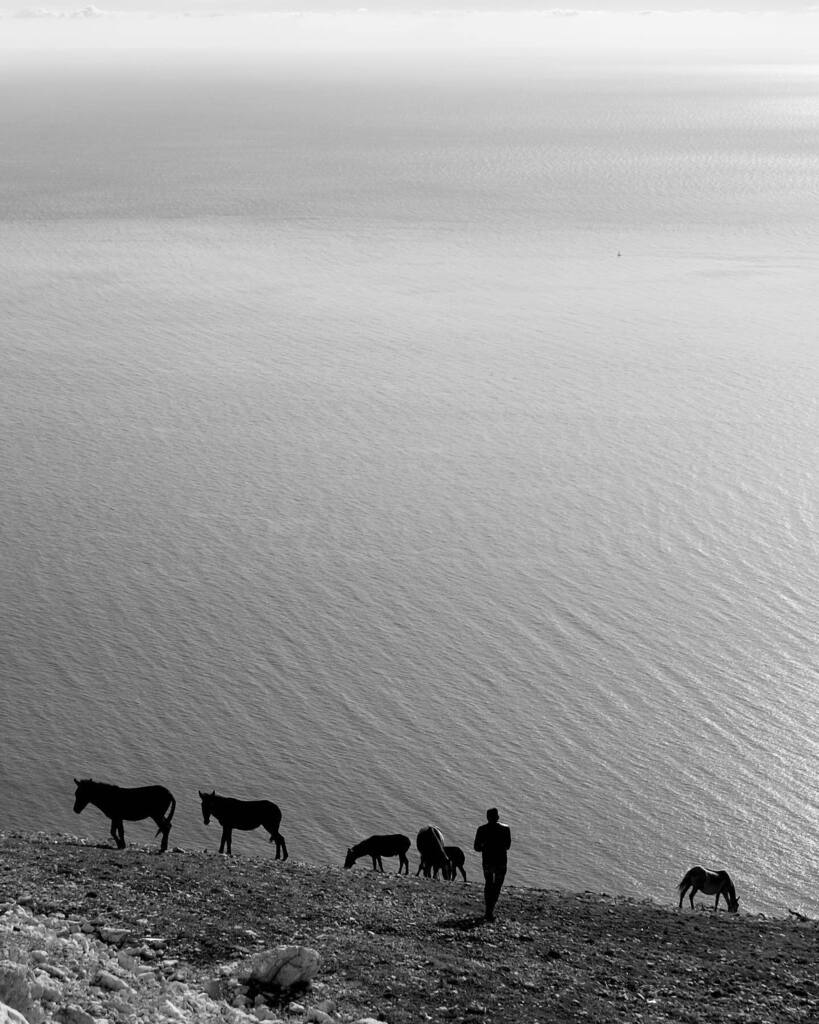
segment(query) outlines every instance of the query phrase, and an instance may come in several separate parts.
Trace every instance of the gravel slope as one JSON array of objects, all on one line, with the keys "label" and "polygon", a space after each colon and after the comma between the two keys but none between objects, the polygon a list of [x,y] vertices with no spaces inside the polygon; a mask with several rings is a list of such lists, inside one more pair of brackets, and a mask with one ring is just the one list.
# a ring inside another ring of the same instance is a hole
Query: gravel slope
[{"label": "gravel slope", "polygon": [[[505,887],[494,925],[481,921],[482,887],[477,881],[450,883],[372,873],[363,861],[352,870],[236,855],[231,860],[211,852],[174,850],[164,855],[134,845],[120,851],[67,836],[0,834],[0,999],[26,1012],[30,1024],[184,1020],[249,1024],[258,1020],[307,1021],[378,1019],[389,1024],[418,1024],[423,1021],[578,1022],[819,1022],[818,928],[815,923],[676,909],[673,892],[667,906],[602,895]],[[255,952],[281,945],[305,945],[317,950],[322,961],[313,989],[254,1005],[237,982]]]}]

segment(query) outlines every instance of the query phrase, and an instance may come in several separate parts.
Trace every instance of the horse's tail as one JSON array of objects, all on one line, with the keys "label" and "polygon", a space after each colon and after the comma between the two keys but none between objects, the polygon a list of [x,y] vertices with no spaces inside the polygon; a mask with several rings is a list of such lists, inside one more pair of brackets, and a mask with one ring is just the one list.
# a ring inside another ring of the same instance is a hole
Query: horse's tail
[{"label": "horse's tail", "polygon": [[156,835],[158,835],[165,831],[169,831],[176,806],[176,801],[172,793],[169,792],[170,802],[169,810],[159,826]]},{"label": "horse's tail", "polygon": [[679,893],[682,894],[690,885],[694,874],[698,869],[694,867],[687,871],[677,888]]}]

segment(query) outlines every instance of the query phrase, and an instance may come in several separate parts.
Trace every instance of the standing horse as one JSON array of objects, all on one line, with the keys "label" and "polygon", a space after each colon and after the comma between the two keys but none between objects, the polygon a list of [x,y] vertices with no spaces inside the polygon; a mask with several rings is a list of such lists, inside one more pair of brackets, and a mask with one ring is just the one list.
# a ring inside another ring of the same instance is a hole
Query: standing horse
[{"label": "standing horse", "polygon": [[709,872],[699,866],[694,866],[686,873],[678,886],[679,897],[679,907],[681,908],[686,891],[690,888],[689,900],[692,910],[694,906],[694,896],[698,890],[708,895],[716,895],[714,910],[718,908],[720,896],[724,897],[729,912],[735,913],[738,909],[739,899],[736,894],[734,885],[727,871]]},{"label": "standing horse", "polygon": [[429,825],[420,830],[417,835],[416,844],[420,857],[420,861],[416,876],[423,871],[425,877],[429,877],[432,872],[436,878],[439,870],[446,879],[450,868],[450,863],[445,850],[443,834],[437,827]]},{"label": "standing horse", "polygon": [[73,811],[79,814],[90,802],[111,819],[111,834],[118,848],[123,849],[125,845],[123,820],[134,821],[150,818],[157,824],[157,835],[162,834],[160,852],[166,851],[171,824],[176,802],[169,790],[162,786],[127,788],[95,781],[91,779],[80,780],[74,779],[77,786]]},{"label": "standing horse", "polygon": [[344,867],[350,869],[358,858],[368,855],[372,858],[372,870],[384,871],[381,857],[399,856],[399,874],[403,873],[408,874],[409,866],[407,854],[411,844],[410,838],[401,834],[374,835],[348,849],[346,855]]},{"label": "standing horse", "polygon": [[232,832],[234,828],[241,830],[252,830],[261,826],[269,832],[269,842],[276,842],[276,859],[287,860],[288,853],[284,837],[278,832],[282,814],[277,804],[265,800],[255,801],[247,801],[216,795],[215,790],[210,794],[199,792],[202,804],[203,823],[208,826],[211,815],[223,826],[219,852],[226,852],[228,856],[232,856]]}]

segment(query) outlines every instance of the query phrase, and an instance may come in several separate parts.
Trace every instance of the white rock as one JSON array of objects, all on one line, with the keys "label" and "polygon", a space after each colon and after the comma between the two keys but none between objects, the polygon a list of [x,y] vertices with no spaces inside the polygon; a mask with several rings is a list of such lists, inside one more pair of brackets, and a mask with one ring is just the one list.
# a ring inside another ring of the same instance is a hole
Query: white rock
[{"label": "white rock", "polygon": [[166,1000],[161,1007],[162,1012],[167,1016],[173,1019],[184,1019],[185,1013],[174,1004],[168,1000]]},{"label": "white rock", "polygon": [[0,1024],[28,1024],[27,1020],[19,1011],[8,1006],[4,1003],[0,1002]]},{"label": "white rock", "polygon": [[261,1021],[269,1021],[274,1020],[276,1016],[270,1008],[265,1005],[262,1005],[255,1007],[253,1013],[256,1018]]},{"label": "white rock", "polygon": [[97,986],[113,992],[125,990],[128,987],[126,982],[122,979],[104,970],[99,970],[92,983]]},{"label": "white rock", "polygon": [[301,946],[279,946],[274,949],[261,952],[254,957],[251,970],[251,980],[262,987],[286,989],[309,982],[317,972],[319,964],[319,953],[312,948]]},{"label": "white rock", "polygon": [[305,1019],[309,1024],[333,1024],[333,1018],[327,1013],[320,1010],[315,1007],[311,1007],[307,1012]]}]

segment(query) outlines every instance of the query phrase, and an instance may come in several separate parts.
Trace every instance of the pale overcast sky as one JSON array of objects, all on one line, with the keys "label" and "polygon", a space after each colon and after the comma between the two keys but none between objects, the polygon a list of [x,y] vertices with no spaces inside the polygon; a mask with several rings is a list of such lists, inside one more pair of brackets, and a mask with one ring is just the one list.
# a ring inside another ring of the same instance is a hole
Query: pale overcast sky
[{"label": "pale overcast sky", "polygon": [[564,0],[560,2],[545,0],[98,0],[92,5],[79,0],[37,0],[31,3],[0,0],[0,9],[11,10],[41,9],[55,11],[76,11],[90,5],[105,10],[138,11],[143,10],[174,12],[179,11],[221,11],[322,11],[366,9],[375,12],[426,10],[491,10],[496,11],[561,9],[566,10],[632,11],[651,10],[679,11],[712,9],[722,11],[805,11],[819,9],[819,0]]}]

